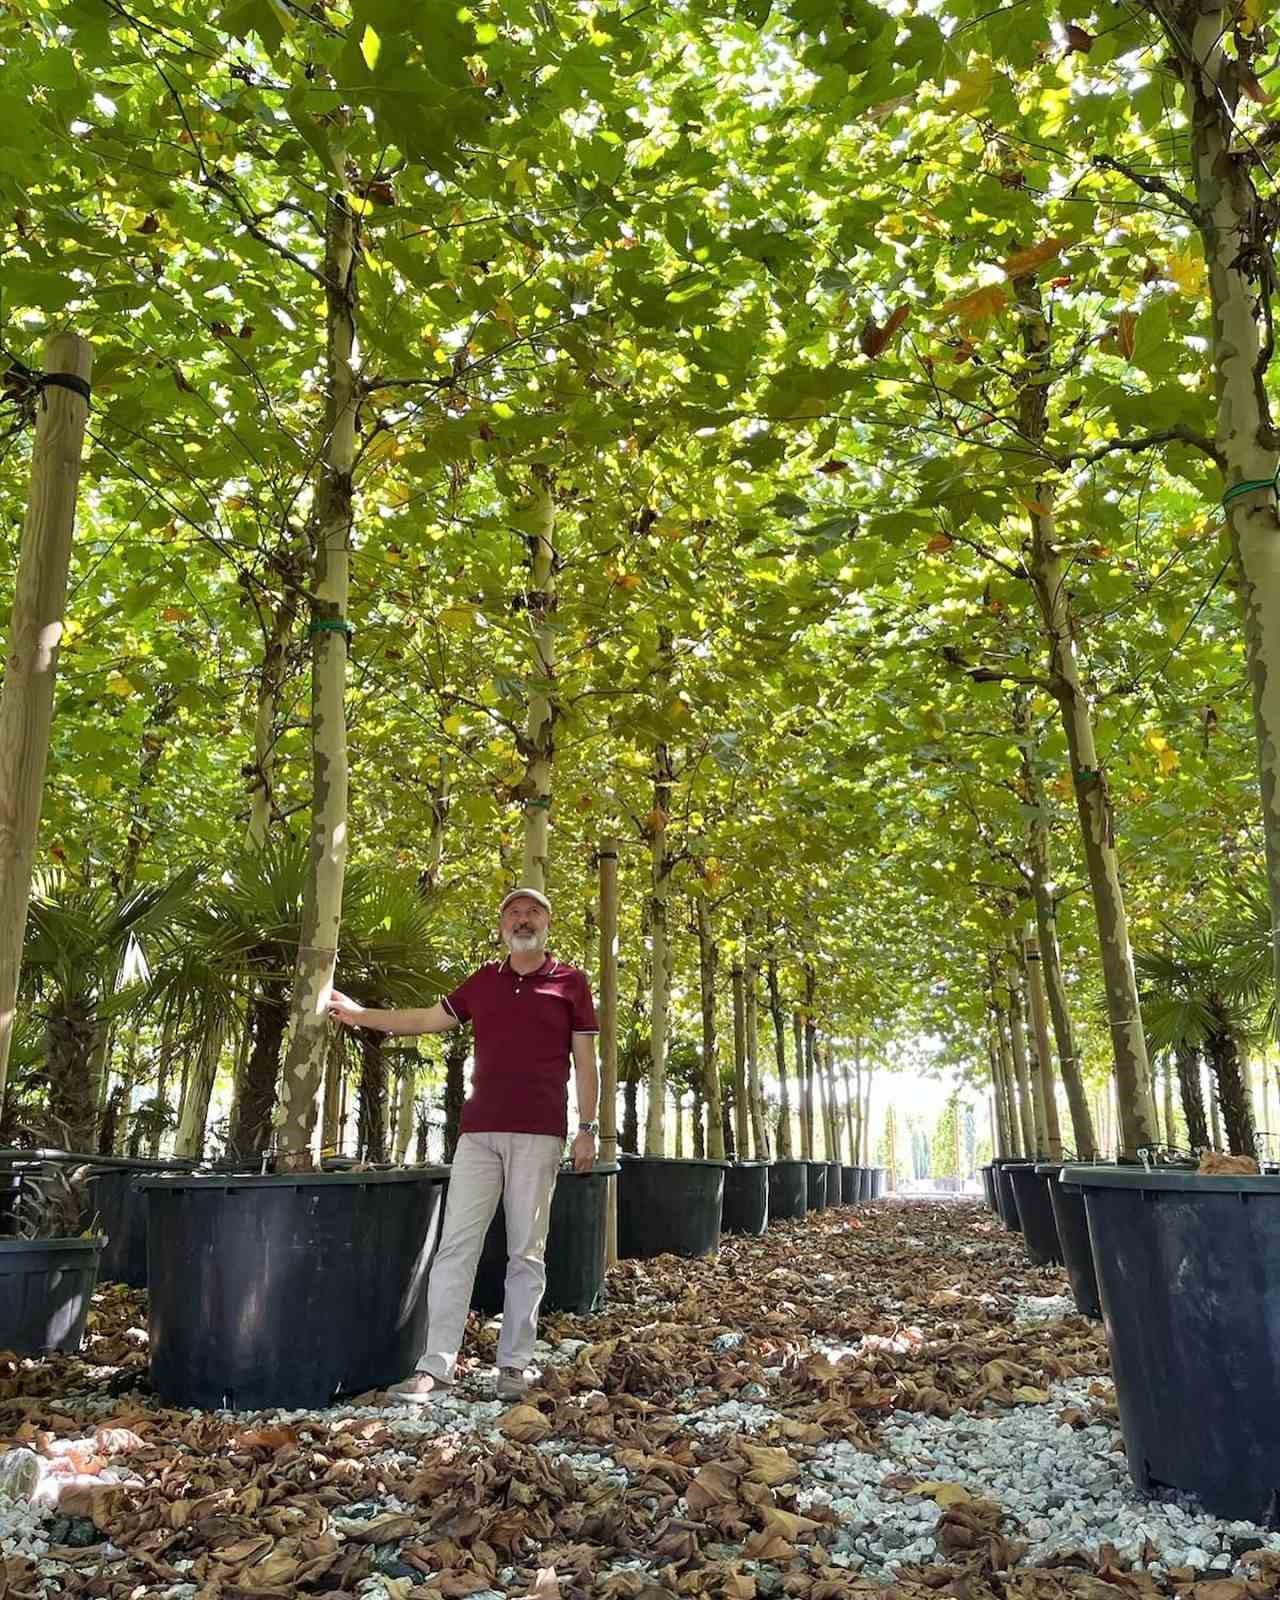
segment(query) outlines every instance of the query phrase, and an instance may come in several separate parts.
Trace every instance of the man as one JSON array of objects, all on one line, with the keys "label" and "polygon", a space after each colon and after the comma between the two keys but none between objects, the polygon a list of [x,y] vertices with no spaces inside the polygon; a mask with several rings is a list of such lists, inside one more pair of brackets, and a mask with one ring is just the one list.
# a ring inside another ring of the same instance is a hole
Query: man
[{"label": "man", "polygon": [[329,1013],[336,1022],[404,1035],[445,1032],[470,1021],[474,1030],[473,1090],[463,1109],[441,1239],[428,1284],[428,1343],[414,1373],[388,1391],[398,1398],[420,1403],[452,1383],[484,1238],[499,1201],[503,1199],[509,1253],[498,1361],[497,1397],[513,1401],[525,1394],[545,1279],[544,1256],[552,1195],[567,1133],[567,1081],[572,1056],[581,1122],[571,1150],[576,1171],[588,1171],[596,1158],[598,1080],[595,1059],[596,1017],[586,974],[546,953],[552,905],[541,891],[522,887],[505,896],[499,909],[499,930],[509,955],[476,971],[440,1003],[426,1009],[383,1010],[363,1007],[334,990]]}]

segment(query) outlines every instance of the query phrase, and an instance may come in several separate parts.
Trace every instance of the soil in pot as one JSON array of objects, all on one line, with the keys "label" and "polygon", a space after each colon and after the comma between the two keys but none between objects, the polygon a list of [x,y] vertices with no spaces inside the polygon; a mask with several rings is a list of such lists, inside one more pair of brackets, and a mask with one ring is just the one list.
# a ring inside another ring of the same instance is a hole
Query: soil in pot
[{"label": "soil in pot", "polygon": [[201,1409],[323,1408],[340,1395],[384,1387],[411,1371],[425,1343],[427,1279],[436,1244],[447,1168],[358,1173],[158,1178],[141,1179],[149,1203],[148,1250],[152,1381],[158,1393],[173,1404]]},{"label": "soil in pot", "polygon": [[705,1160],[623,1156],[618,1177],[618,1252],[621,1259],[645,1259],[665,1253],[691,1257],[713,1253],[718,1247],[727,1162]]},{"label": "soil in pot", "polygon": [[81,1348],[90,1302],[96,1285],[102,1238],[0,1239],[0,1347],[21,1356],[42,1356],[55,1352],[73,1354]]},{"label": "soil in pot", "polygon": [[808,1163],[802,1160],[782,1160],[773,1162],[769,1169],[769,1192],[768,1196],[769,1214],[771,1220],[793,1219],[803,1217],[807,1211],[808,1181]]},{"label": "soil in pot", "polygon": [[[619,1170],[617,1163],[597,1163],[590,1172],[580,1174],[568,1168],[559,1172],[553,1194],[545,1259],[546,1285],[541,1310],[586,1315],[599,1309],[605,1284],[607,1214],[609,1181]],[[472,1308],[493,1316],[503,1309],[508,1253],[504,1208],[500,1202],[485,1239],[472,1297]]]}]

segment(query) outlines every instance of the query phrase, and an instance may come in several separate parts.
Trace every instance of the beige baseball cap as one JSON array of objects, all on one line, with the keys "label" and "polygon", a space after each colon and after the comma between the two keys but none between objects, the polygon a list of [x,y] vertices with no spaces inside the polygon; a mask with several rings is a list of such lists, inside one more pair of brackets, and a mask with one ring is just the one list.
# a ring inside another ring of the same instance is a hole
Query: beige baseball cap
[{"label": "beige baseball cap", "polygon": [[522,897],[530,898],[543,907],[550,916],[552,909],[550,901],[542,892],[536,889],[527,887],[519,887],[508,893],[503,899],[499,908],[500,917],[509,904],[515,900]]}]

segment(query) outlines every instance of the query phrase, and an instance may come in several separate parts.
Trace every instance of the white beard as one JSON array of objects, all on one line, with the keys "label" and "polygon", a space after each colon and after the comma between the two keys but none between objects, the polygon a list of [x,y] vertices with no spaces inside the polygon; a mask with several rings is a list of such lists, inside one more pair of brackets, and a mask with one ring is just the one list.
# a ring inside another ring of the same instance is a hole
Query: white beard
[{"label": "white beard", "polygon": [[530,935],[515,934],[504,938],[510,952],[523,954],[543,952],[547,943],[548,935],[545,931],[541,933]]}]

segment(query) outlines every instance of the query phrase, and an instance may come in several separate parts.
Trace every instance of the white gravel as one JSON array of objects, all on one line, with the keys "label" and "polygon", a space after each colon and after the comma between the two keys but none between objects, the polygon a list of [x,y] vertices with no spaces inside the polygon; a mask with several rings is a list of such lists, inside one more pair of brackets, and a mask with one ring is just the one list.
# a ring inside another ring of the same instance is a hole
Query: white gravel
[{"label": "white gravel", "polygon": [[1124,1556],[1137,1559],[1146,1540],[1161,1552],[1163,1567],[1186,1565],[1227,1573],[1235,1564],[1233,1549],[1252,1544],[1280,1551],[1280,1536],[1250,1523],[1211,1518],[1184,1498],[1150,1499],[1138,1492],[1129,1477],[1118,1430],[1104,1421],[1076,1430],[1058,1422],[1058,1412],[1068,1403],[1089,1412],[1088,1382],[1079,1381],[1053,1386],[1053,1401],[980,1415],[962,1412],[949,1419],[917,1417],[885,1427],[882,1454],[868,1454],[842,1442],[820,1446],[805,1469],[800,1505],[830,1504],[842,1526],[835,1548],[861,1558],[869,1575],[888,1575],[897,1564],[938,1560],[933,1534],[940,1510],[933,1499],[882,1486],[887,1476],[906,1472],[925,1482],[957,1484],[973,1497],[994,1500],[1004,1508],[1016,1535],[1029,1541],[1031,1562],[1072,1547],[1092,1552],[1108,1541]]}]

